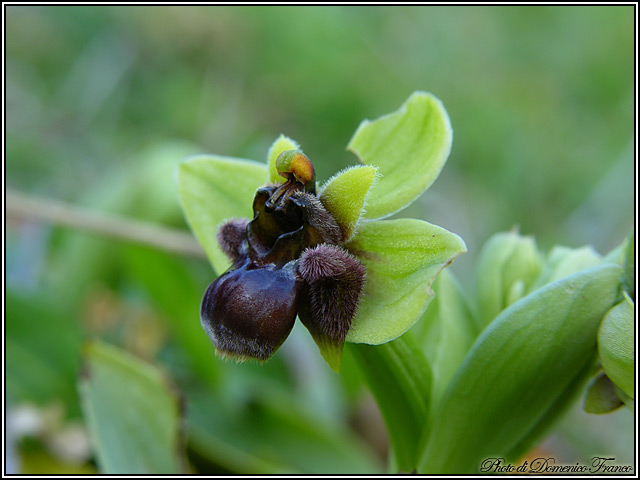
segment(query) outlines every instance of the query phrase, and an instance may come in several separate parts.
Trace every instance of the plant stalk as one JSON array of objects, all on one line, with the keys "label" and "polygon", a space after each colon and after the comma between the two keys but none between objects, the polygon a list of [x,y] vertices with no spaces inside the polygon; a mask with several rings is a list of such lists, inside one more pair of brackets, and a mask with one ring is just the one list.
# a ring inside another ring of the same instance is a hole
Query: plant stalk
[{"label": "plant stalk", "polygon": [[159,226],[155,224],[89,210],[57,200],[32,196],[13,191],[6,191],[6,216],[14,219],[39,221],[89,232],[120,240],[142,244],[155,248],[188,256],[206,259],[205,253],[192,235],[182,230]]}]

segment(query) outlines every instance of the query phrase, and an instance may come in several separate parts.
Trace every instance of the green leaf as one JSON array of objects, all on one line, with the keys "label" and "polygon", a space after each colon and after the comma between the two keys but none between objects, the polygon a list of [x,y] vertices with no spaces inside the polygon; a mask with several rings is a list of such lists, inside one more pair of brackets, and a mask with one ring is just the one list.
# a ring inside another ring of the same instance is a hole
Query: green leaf
[{"label": "green leaf", "polygon": [[409,332],[416,340],[425,354],[431,367],[433,376],[432,401],[434,405],[438,403],[455,372],[467,354],[477,335],[476,326],[472,316],[470,308],[460,285],[449,269],[444,269],[438,276],[433,285],[435,297],[428,307],[424,315]]},{"label": "green leaf", "polygon": [[263,384],[243,403],[237,401],[227,406],[222,397],[227,393],[211,389],[189,391],[188,428],[192,448],[227,469],[240,474],[341,474],[373,474],[381,472],[381,466],[366,444],[341,424],[312,411],[294,395],[287,395],[283,392]]},{"label": "green leaf", "polygon": [[533,237],[521,236],[516,231],[497,233],[486,242],[479,256],[476,277],[479,312],[479,322],[478,327],[480,331],[493,320],[501,311],[520,298],[528,291],[540,272],[542,261]]},{"label": "green leaf", "polygon": [[272,183],[282,183],[286,180],[284,177],[280,176],[276,168],[276,158],[283,152],[289,150],[299,150],[300,146],[293,140],[281,134],[274,142],[270,148],[267,157],[268,167],[268,175],[267,182]]},{"label": "green leaf", "polygon": [[425,357],[412,338],[405,335],[391,342],[376,346],[351,344],[348,348],[356,360],[375,398],[383,416],[389,433],[391,448],[390,470],[395,473],[400,472],[410,472],[415,470],[417,458],[417,448],[428,414],[431,383],[431,371]]},{"label": "green leaf", "polygon": [[398,337],[410,328],[422,314],[433,295],[430,285],[441,270],[467,249],[461,238],[440,227],[416,219],[401,219],[386,221],[364,222],[353,240],[344,247],[359,258],[367,268],[367,275],[363,298],[347,338],[347,342],[375,344],[385,343]]},{"label": "green leaf", "polygon": [[556,427],[563,415],[571,410],[571,407],[584,391],[584,387],[594,374],[594,369],[597,362],[597,355],[595,351],[591,358],[557,398],[553,402],[530,429],[518,442],[510,448],[505,457],[515,462],[519,460],[528,453]]},{"label": "green leaf", "polygon": [[589,413],[596,414],[602,414],[609,413],[617,409],[625,403],[617,396],[615,386],[609,377],[604,373],[595,378],[589,387],[584,402],[584,410]]},{"label": "green leaf", "polygon": [[603,368],[608,377],[630,398],[634,398],[634,380],[635,376],[634,357],[635,352],[634,345],[634,303],[625,291],[623,300],[609,311],[602,322],[598,335],[598,346]]},{"label": "green leaf", "polygon": [[595,351],[597,330],[603,316],[615,301],[622,272],[621,267],[614,265],[604,265],[577,273],[536,291],[507,308],[483,331],[450,383],[438,410],[434,412],[432,427],[426,436],[423,452],[418,471],[422,473],[476,473],[483,458],[504,456],[529,435],[563,396],[569,396],[577,384],[575,379],[583,374],[585,367],[591,362]]},{"label": "green leaf", "polygon": [[361,123],[349,143],[347,148],[357,155],[362,163],[377,166],[382,177],[368,201],[366,218],[373,219],[389,216],[405,207],[426,190],[437,177],[449,154],[452,141],[452,131],[448,115],[441,102],[431,94],[424,92],[414,92],[399,110],[381,117],[373,121],[366,120]]},{"label": "green leaf", "polygon": [[101,473],[114,474],[178,474],[183,468],[182,441],[180,437],[181,419],[180,399],[160,371],[113,346],[98,342],[90,342],[85,348],[85,369],[79,383],[83,409],[92,444],[95,450]]},{"label": "green leaf", "polygon": [[254,161],[216,156],[195,156],[184,161],[179,165],[177,177],[179,198],[186,218],[192,230],[202,246],[217,273],[222,273],[232,264],[217,243],[216,236],[219,225],[225,220],[231,218],[253,218],[252,205],[256,189],[263,185],[266,172],[266,165]]},{"label": "green leaf", "polygon": [[323,187],[319,197],[322,203],[328,211],[336,220],[343,230],[343,241],[348,241],[352,238],[358,222],[364,211],[367,196],[376,179],[376,168],[369,166],[355,166],[340,172],[331,178]]}]

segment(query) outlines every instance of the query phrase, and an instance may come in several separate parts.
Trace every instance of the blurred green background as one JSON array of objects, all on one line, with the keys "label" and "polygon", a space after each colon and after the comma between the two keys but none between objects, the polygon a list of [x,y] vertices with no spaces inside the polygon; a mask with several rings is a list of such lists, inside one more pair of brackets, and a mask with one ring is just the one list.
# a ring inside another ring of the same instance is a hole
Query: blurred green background
[{"label": "blurred green background", "polygon": [[[187,228],[177,203],[174,176],[175,162],[193,153],[209,153],[263,160],[272,141],[282,132],[298,141],[316,166],[318,179],[325,179],[356,159],[344,149],[360,121],[393,111],[415,90],[428,90],[444,101],[454,129],[453,151],[437,183],[400,216],[422,218],[461,235],[470,251],[454,263],[453,271],[468,286],[477,251],[490,234],[519,226],[521,233],[535,235],[543,251],[558,243],[574,247],[590,243],[603,254],[620,243],[631,228],[634,210],[634,7],[557,6],[497,7],[247,7],[43,7],[7,6],[6,11],[6,175],[8,188],[178,228]],[[370,473],[385,471],[385,429],[347,351],[343,375],[337,376],[324,364],[306,331],[297,327],[278,354],[264,366],[223,363],[217,359],[197,320],[200,298],[213,275],[207,263],[44,224],[10,219],[7,232],[7,385],[10,431],[9,472],[95,471],[82,426],[76,384],[82,339],[100,337],[160,366],[180,388],[186,400],[188,456],[192,471],[211,473],[237,472]],[[557,457],[578,462],[605,445],[621,461],[634,459],[630,411],[597,418],[576,413],[546,445]]]}]

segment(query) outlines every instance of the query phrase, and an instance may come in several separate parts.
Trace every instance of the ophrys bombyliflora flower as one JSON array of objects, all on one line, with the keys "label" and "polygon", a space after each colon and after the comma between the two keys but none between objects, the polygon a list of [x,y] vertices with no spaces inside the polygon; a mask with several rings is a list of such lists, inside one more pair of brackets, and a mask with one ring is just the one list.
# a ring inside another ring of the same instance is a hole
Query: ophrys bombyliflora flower
[{"label": "ophrys bombyliflora flower", "polygon": [[202,322],[220,353],[263,360],[272,355],[286,338],[297,314],[310,331],[328,364],[339,370],[343,341],[376,344],[390,341],[405,332],[421,316],[433,294],[429,287],[439,271],[467,249],[460,237],[432,224],[416,219],[379,220],[401,209],[416,198],[435,180],[449,153],[452,132],[442,104],[430,94],[417,92],[397,112],[361,124],[348,146],[364,163],[339,172],[316,191],[314,167],[295,142],[281,135],[274,143],[268,155],[268,166],[254,161],[215,156],[196,156],[181,163],[178,174],[180,199],[188,221],[218,272],[229,270],[211,285],[203,301]]}]

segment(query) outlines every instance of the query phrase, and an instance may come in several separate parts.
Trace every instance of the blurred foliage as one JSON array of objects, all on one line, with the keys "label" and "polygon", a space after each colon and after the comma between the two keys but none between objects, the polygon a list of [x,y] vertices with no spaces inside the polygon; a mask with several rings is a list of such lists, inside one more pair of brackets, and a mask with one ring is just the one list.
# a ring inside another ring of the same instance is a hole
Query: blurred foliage
[{"label": "blurred foliage", "polygon": [[[8,187],[70,201],[89,208],[186,228],[177,202],[173,174],[176,162],[186,155],[211,152],[260,160],[280,132],[299,140],[323,179],[354,161],[345,148],[359,122],[393,110],[414,90],[430,90],[445,103],[454,131],[453,150],[438,182],[401,216],[422,218],[460,234],[470,250],[453,268],[467,286],[479,246],[493,233],[519,225],[522,234],[535,234],[544,251],[554,244],[581,245],[590,242],[600,253],[610,250],[627,234],[633,213],[634,6],[420,7],[167,7],[7,6],[6,11],[6,170]],[[68,422],[80,415],[75,385],[82,339],[98,337],[151,361],[167,372],[186,395],[188,468],[202,473],[325,472],[330,464],[343,473],[381,472],[384,458],[375,455],[372,427],[380,419],[364,407],[368,400],[353,360],[347,354],[341,376],[334,375],[324,364],[307,333],[297,328],[279,354],[264,366],[226,364],[216,359],[197,319],[198,303],[213,274],[206,263],[38,224],[9,221],[7,235],[7,391],[10,405],[63,403]],[[576,431],[576,422],[566,424],[557,456],[563,448],[580,461],[604,438],[630,438],[611,447],[619,458],[632,457],[624,448],[633,443],[624,421]],[[40,446],[17,452],[24,473],[59,464],[55,452]],[[66,471],[78,471],[78,459]]]}]

